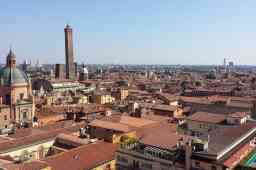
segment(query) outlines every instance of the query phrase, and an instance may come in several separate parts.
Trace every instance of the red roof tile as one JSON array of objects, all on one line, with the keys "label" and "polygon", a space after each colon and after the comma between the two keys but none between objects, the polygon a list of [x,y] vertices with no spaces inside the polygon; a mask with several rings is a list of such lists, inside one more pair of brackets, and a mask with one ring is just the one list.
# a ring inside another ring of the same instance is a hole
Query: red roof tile
[{"label": "red roof tile", "polygon": [[44,160],[53,170],[71,170],[69,169],[76,170],[88,170],[93,168],[104,163],[105,162],[113,160],[115,156],[115,153],[117,149],[117,145],[115,144],[103,142],[98,142],[98,143],[86,145],[73,149],[69,151],[65,152],[49,157]]},{"label": "red roof tile", "polygon": [[187,118],[188,120],[201,122],[214,123],[219,123],[223,122],[226,118],[225,115],[211,113],[205,112],[197,112]]},{"label": "red roof tile", "polygon": [[247,144],[246,144],[233,154],[226,160],[224,161],[224,165],[229,168],[233,168],[234,167],[245,157],[254,149],[249,143]]}]

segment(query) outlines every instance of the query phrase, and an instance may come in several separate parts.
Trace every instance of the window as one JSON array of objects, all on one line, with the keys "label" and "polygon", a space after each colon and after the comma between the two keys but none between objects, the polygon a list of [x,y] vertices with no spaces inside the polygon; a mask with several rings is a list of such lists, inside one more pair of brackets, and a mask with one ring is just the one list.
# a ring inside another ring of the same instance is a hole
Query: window
[{"label": "window", "polygon": [[27,112],[23,112],[22,115],[23,120],[26,120],[27,118]]},{"label": "window", "polygon": [[20,100],[23,100],[24,96],[24,93],[21,93],[20,96]]},{"label": "window", "polygon": [[118,155],[117,158],[117,159],[119,162],[128,163],[128,159],[127,159],[124,157]]},{"label": "window", "polygon": [[196,167],[200,167],[200,162],[196,161],[195,164]]},{"label": "window", "polygon": [[139,167],[139,162],[135,160],[133,160],[133,165],[132,166],[135,170],[135,168],[138,169]]},{"label": "window", "polygon": [[7,115],[4,115],[4,120],[7,120]]},{"label": "window", "polygon": [[152,169],[152,164],[144,163],[143,164],[142,162],[141,167],[147,169]]},{"label": "window", "polygon": [[217,170],[216,166],[214,165],[212,165],[211,170]]},{"label": "window", "polygon": [[105,170],[111,170],[111,165],[109,164],[108,163],[104,169]]},{"label": "window", "polygon": [[8,93],[5,97],[6,104],[10,104],[11,102],[11,98],[9,94]]}]

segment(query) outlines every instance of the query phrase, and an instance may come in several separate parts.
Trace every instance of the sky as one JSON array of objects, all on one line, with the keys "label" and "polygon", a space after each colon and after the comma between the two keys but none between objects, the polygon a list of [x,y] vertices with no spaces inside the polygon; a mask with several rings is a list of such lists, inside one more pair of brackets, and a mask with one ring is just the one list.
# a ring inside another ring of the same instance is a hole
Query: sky
[{"label": "sky", "polygon": [[73,29],[74,43],[74,53],[75,59],[78,63],[99,64],[204,64],[208,65],[213,64],[222,64],[224,58],[237,64],[241,64],[256,65],[256,12],[255,8],[256,4],[256,0],[72,0],[2,0],[0,4],[0,63],[4,63],[5,59],[10,47],[14,50],[19,64],[26,59],[46,64],[53,63],[64,63],[64,28],[67,23],[71,25]]}]

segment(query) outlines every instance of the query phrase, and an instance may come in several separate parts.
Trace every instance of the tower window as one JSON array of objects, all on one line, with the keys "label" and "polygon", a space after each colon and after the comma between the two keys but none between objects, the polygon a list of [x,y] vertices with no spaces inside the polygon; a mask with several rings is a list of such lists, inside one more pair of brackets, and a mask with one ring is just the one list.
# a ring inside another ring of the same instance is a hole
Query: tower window
[{"label": "tower window", "polygon": [[7,120],[7,115],[4,115],[4,120]]},{"label": "tower window", "polygon": [[11,102],[11,96],[8,94],[5,96],[6,104],[10,104]]},{"label": "tower window", "polygon": [[23,120],[26,120],[27,118],[27,112],[23,112],[22,115]]}]

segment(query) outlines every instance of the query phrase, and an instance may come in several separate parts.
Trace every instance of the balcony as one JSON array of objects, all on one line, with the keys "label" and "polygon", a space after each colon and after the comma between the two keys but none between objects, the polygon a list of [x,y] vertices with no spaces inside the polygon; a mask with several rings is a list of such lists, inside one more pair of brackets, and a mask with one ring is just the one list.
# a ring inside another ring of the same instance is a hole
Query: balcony
[{"label": "balcony", "polygon": [[121,143],[119,146],[119,151],[123,153],[124,153],[149,160],[156,161],[160,161],[160,162],[164,161],[166,163],[170,163],[170,161],[172,162],[176,152],[162,149],[155,147],[146,145],[135,140],[129,140],[131,141]]}]

